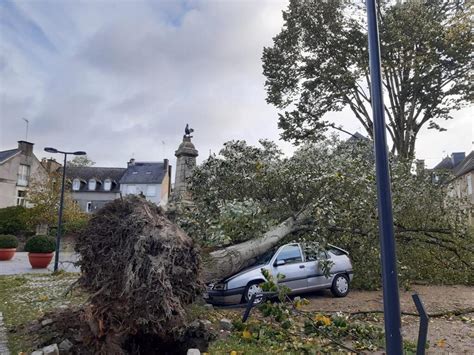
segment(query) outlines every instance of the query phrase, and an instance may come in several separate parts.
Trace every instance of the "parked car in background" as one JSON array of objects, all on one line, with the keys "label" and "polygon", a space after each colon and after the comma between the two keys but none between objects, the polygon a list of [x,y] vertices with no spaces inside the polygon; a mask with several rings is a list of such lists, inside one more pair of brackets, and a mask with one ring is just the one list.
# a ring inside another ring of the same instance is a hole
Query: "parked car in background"
[{"label": "parked car in background", "polygon": [[[291,295],[321,289],[330,289],[333,295],[337,297],[344,297],[348,294],[353,276],[352,264],[346,250],[330,245],[327,249],[313,252],[306,246],[300,243],[291,243],[282,246],[275,250],[271,250],[260,257],[256,264],[215,284],[208,285],[207,302],[218,305],[227,305],[248,302],[254,294],[262,292],[260,284],[266,281],[262,273],[261,268],[269,270],[271,275],[276,279],[278,274],[284,274],[285,278],[278,281],[279,285],[285,285],[291,289]],[[329,265],[327,272],[322,268],[324,264]]]}]

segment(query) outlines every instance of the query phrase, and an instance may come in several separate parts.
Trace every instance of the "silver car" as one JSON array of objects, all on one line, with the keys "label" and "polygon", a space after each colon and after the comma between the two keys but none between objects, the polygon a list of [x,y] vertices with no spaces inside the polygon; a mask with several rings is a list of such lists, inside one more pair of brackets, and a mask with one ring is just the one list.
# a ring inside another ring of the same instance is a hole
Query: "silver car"
[{"label": "silver car", "polygon": [[[331,245],[325,251],[319,251],[316,257],[304,252],[305,248],[299,243],[290,243],[282,246],[263,255],[256,264],[215,284],[208,285],[207,302],[218,305],[225,305],[236,304],[249,301],[253,294],[262,292],[260,284],[266,281],[261,271],[262,268],[269,270],[276,281],[278,274],[282,274],[286,277],[277,283],[291,288],[291,295],[321,289],[330,289],[335,297],[345,297],[349,291],[349,285],[353,278],[353,269],[347,251]],[[322,267],[323,261],[330,264],[329,276],[325,276]]]}]

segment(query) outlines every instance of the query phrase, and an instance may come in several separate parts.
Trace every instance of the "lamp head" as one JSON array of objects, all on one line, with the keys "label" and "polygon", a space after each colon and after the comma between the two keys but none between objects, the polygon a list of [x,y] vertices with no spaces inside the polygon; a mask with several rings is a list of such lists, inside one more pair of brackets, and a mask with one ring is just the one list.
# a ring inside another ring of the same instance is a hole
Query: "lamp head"
[{"label": "lamp head", "polygon": [[77,151],[71,154],[75,155],[84,155],[88,154],[84,151]]},{"label": "lamp head", "polygon": [[58,153],[58,150],[54,148],[50,147],[48,147],[44,148],[45,151],[51,153]]}]

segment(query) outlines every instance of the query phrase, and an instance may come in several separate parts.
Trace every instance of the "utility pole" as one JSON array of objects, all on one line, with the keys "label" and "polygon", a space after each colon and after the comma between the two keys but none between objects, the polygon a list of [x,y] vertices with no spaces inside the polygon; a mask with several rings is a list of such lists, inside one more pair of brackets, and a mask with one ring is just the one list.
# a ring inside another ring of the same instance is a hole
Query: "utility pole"
[{"label": "utility pole", "polygon": [[388,157],[382,85],[379,41],[376,0],[366,0],[368,27],[369,58],[371,82],[371,100],[373,113],[374,131],[374,141],[378,203],[379,228],[381,251],[381,258],[383,281],[383,297],[386,351],[388,355],[403,355],[403,349],[401,331],[401,318],[398,283],[395,241],[394,237],[392,203]]}]

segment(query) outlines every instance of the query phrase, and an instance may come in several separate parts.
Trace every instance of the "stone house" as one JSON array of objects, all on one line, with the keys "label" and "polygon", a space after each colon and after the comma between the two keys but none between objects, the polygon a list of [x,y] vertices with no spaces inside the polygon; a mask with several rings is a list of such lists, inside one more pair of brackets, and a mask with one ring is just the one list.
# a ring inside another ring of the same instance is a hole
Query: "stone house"
[{"label": "stone house", "polygon": [[474,172],[474,153],[472,150],[470,154],[461,161],[453,172],[454,178],[450,182],[451,191],[450,192],[451,196],[454,196],[459,199],[461,208],[467,212],[470,225],[474,225],[474,196],[473,192]]},{"label": "stone house", "polygon": [[0,151],[0,208],[18,205],[29,207],[26,201],[27,189],[32,179],[44,179],[48,176],[46,170],[33,152],[33,143],[22,140],[18,142],[18,147],[10,150]]},{"label": "stone house", "polygon": [[464,152],[453,153],[450,157],[445,158],[433,168],[433,176],[435,182],[440,182],[439,172],[446,172],[450,173],[450,178],[446,181],[442,181],[449,185],[449,196],[458,199],[462,209],[466,211],[470,225],[474,225],[474,196],[473,192],[474,172],[474,151],[471,151],[466,157]]},{"label": "stone house", "polygon": [[433,182],[437,183],[439,182],[443,183],[445,178],[444,174],[448,173],[452,174],[460,164],[466,157],[464,152],[455,152],[448,156],[447,156],[432,169]]}]

